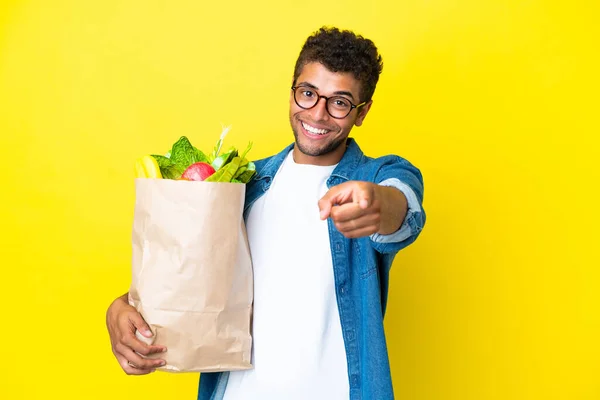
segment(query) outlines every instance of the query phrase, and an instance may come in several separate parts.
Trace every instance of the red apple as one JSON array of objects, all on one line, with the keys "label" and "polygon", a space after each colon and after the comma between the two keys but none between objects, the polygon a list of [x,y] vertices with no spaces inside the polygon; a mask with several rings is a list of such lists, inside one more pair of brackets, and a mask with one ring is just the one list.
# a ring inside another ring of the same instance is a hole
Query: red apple
[{"label": "red apple", "polygon": [[184,172],[181,177],[181,179],[193,181],[203,181],[213,174],[215,173],[215,169],[209,164],[202,162],[198,162],[189,166]]}]

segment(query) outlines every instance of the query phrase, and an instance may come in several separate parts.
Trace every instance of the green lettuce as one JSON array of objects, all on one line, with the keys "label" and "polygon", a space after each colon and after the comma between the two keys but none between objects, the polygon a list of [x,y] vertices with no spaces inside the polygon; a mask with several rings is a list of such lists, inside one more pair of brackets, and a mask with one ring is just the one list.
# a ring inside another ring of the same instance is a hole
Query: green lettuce
[{"label": "green lettuce", "polygon": [[169,158],[165,156],[157,155],[152,155],[153,158],[155,158],[159,166],[163,178],[170,179],[179,179],[185,170],[185,168],[182,169],[182,167],[175,163]]},{"label": "green lettuce", "polygon": [[156,159],[163,177],[169,179],[179,179],[185,170],[191,165],[198,162],[208,162],[207,156],[201,151],[191,144],[187,137],[183,136],[172,146],[172,149],[165,156],[155,155],[151,155]]},{"label": "green lettuce", "polygon": [[184,166],[184,169],[197,162],[204,162],[208,163],[208,159],[204,153],[198,149],[194,147],[186,137],[182,136],[173,146],[170,153],[170,159],[176,164],[180,166]]}]

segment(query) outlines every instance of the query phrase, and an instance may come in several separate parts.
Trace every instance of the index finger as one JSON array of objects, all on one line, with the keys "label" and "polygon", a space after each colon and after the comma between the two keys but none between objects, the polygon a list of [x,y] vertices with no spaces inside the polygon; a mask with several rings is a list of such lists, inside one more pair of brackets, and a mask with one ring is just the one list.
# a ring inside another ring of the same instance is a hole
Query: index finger
[{"label": "index finger", "polygon": [[144,342],[139,339],[132,333],[128,333],[122,338],[122,343],[126,346],[130,348],[134,351],[142,355],[147,356],[152,354],[161,353],[166,351],[166,347],[162,346],[154,345],[150,345]]},{"label": "index finger", "polygon": [[352,196],[352,190],[349,190],[349,185],[346,184],[348,183],[345,183],[335,186],[328,190],[326,194],[319,200],[318,204],[321,211],[320,213],[321,219],[325,219],[329,217],[331,212],[332,207],[339,204],[343,204],[350,200]]}]

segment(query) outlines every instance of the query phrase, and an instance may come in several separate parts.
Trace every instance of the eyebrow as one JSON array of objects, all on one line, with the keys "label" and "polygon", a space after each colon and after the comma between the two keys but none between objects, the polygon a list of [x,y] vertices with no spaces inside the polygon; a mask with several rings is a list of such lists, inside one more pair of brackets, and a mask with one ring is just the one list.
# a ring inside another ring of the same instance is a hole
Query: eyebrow
[{"label": "eyebrow", "polygon": [[[332,94],[337,95],[347,96],[354,100],[354,98],[351,92],[347,91],[337,91]],[[301,82],[296,85],[299,86],[307,87],[317,90],[319,89],[314,85],[310,83],[306,82]]]}]

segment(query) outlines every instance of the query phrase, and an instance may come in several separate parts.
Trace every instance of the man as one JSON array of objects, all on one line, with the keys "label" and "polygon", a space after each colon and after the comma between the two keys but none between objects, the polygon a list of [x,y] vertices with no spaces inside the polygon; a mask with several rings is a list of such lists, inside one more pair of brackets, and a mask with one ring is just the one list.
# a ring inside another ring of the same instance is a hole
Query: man
[{"label": "man", "polygon": [[[396,253],[416,239],[424,225],[425,215],[422,208],[423,186],[420,171],[397,155],[373,159],[364,155],[354,140],[348,137],[353,126],[362,124],[373,103],[372,96],[382,68],[381,58],[372,42],[348,31],[322,28],[306,40],[296,64],[290,96],[290,122],[296,141],[275,156],[256,162],[257,175],[247,186],[245,216],[254,269],[253,366],[252,370],[201,374],[198,400],[292,400],[393,399],[393,392],[383,325],[391,263]],[[107,314],[107,323],[115,355],[127,374],[146,374],[158,366],[161,360],[147,360],[139,356],[164,351],[160,346],[149,346],[134,338],[135,328],[149,336],[146,324],[123,295],[111,305]]]}]

